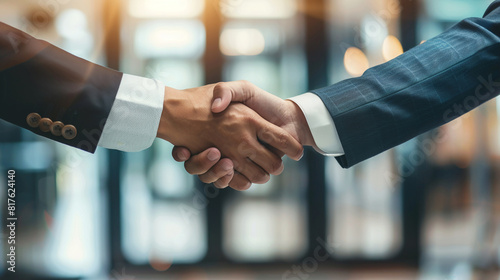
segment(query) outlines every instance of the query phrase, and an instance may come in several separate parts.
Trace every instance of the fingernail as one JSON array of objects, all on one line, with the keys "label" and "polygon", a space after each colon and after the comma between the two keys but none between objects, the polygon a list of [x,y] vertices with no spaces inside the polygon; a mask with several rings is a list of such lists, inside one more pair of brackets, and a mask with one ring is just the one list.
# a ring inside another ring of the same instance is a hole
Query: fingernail
[{"label": "fingernail", "polygon": [[212,150],[208,153],[207,157],[209,160],[213,162],[214,161],[218,160],[219,156],[220,155],[216,152],[218,151]]},{"label": "fingernail", "polygon": [[222,165],[223,170],[228,171],[233,169],[233,166],[230,164],[226,162]]},{"label": "fingernail", "polygon": [[181,152],[178,153],[178,157],[181,161],[185,161],[189,159],[187,155],[185,154],[187,153]]},{"label": "fingernail", "polygon": [[213,109],[214,109],[219,106],[220,106],[221,102],[222,104],[222,99],[220,98],[216,98],[213,103],[212,108]]}]

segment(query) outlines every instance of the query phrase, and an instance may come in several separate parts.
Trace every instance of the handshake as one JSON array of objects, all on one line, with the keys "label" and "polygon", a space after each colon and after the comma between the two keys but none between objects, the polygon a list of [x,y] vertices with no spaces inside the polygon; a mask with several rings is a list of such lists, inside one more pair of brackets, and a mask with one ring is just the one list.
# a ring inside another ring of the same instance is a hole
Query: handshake
[{"label": "handshake", "polygon": [[254,183],[262,184],[268,181],[271,175],[279,175],[283,170],[282,156],[286,155],[295,160],[300,160],[303,154],[303,145],[313,145],[314,141],[305,118],[300,108],[292,101],[284,100],[265,91],[246,81],[237,81],[214,84],[186,90],[178,90],[167,87],[157,136],[175,145],[173,156],[176,161],[185,161],[185,169],[191,174],[198,175],[201,181],[214,184],[218,188],[230,187],[237,190],[246,190]]}]

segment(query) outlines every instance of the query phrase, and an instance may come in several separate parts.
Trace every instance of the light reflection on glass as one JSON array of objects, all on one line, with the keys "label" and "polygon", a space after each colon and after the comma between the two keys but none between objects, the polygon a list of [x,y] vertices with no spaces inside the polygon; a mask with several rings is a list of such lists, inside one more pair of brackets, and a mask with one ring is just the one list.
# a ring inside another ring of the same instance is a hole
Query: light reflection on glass
[{"label": "light reflection on glass", "polygon": [[196,61],[183,60],[179,59],[163,59],[152,61],[146,65],[145,74],[149,77],[160,81],[170,87],[178,89],[183,89],[197,87],[202,85],[204,80],[204,71],[200,62]]},{"label": "light reflection on glass", "polygon": [[362,257],[373,258],[386,258],[398,251],[401,245],[400,195],[398,186],[391,185],[389,178],[392,162],[391,153],[384,153],[347,170],[342,169],[334,159],[326,159],[326,173],[328,197],[327,204],[329,208],[328,227],[328,242],[337,249],[333,253],[340,258]]},{"label": "light reflection on glass", "polygon": [[188,195],[192,192],[192,187],[194,183],[193,176],[185,172],[183,164],[177,163],[171,159],[171,153],[173,145],[164,141],[157,141],[154,143],[155,149],[155,156],[149,169],[149,177],[152,185],[158,195],[166,197],[184,197]]},{"label": "light reflection on glass", "polygon": [[84,58],[91,59],[89,56],[93,48],[94,43],[94,39],[89,29],[87,15],[80,10],[76,9],[68,9],[61,12],[57,17],[55,23],[56,29],[61,38],[61,42],[60,47],[77,56]]},{"label": "light reflection on glass", "polygon": [[198,211],[194,213],[195,208],[187,203],[170,201],[165,203],[159,202],[154,204],[151,214],[153,215],[152,220],[152,238],[150,258],[159,261],[179,263],[187,263],[196,262],[202,259],[206,252],[207,247],[205,218],[204,211]]},{"label": "light reflection on glass", "polygon": [[305,209],[294,201],[286,200],[261,200],[233,199],[227,206],[224,211],[225,219],[225,237],[224,248],[227,254],[233,259],[243,261],[267,261],[279,259],[284,260],[296,259],[303,251],[305,247],[306,234],[305,231],[306,224],[304,223]]},{"label": "light reflection on glass", "polygon": [[204,0],[181,0],[183,1],[175,0],[129,0],[128,11],[131,16],[139,18],[190,18],[200,16],[204,8]]},{"label": "light reflection on glass", "polygon": [[144,169],[145,153],[133,153],[126,155],[126,159],[122,167],[123,173],[121,188],[121,203],[122,238],[121,242],[123,252],[128,261],[135,264],[142,264],[148,262],[151,245],[151,217],[149,214],[152,208],[153,199],[148,187],[147,179],[144,174]]},{"label": "light reflection on glass", "polygon": [[263,184],[255,184],[250,188],[244,192],[244,195],[247,196],[263,197],[271,195],[274,190],[275,192],[278,186],[279,182],[279,180],[275,176],[271,176],[271,178],[267,183]]},{"label": "light reflection on glass", "polygon": [[259,56],[259,57],[248,58],[244,57],[240,59],[235,59],[228,62],[224,70],[225,77],[229,80],[247,80],[253,83],[263,89],[274,94],[279,94],[281,91],[279,65],[266,57]]},{"label": "light reflection on glass", "polygon": [[240,29],[225,29],[222,33],[220,39],[220,44],[221,52],[226,55],[231,56],[250,56],[257,55],[261,54],[264,50],[266,44],[264,36],[258,29],[248,28],[244,28]]},{"label": "light reflection on glass", "polygon": [[[161,270],[172,263],[189,263],[198,261],[205,255],[207,243],[206,236],[205,209],[192,204],[198,194],[194,189],[191,176],[181,169],[183,165],[175,162],[170,157],[171,145],[166,143],[155,143],[152,149],[156,152],[153,158],[146,152],[127,154],[123,168],[122,187],[122,248],[127,260],[138,265],[151,264],[156,270]],[[151,167],[158,170],[148,172]],[[162,170],[167,164],[169,169]],[[150,187],[154,187],[154,193]]]},{"label": "light reflection on glass", "polygon": [[254,18],[258,19],[267,18],[289,18],[294,16],[297,11],[297,0],[253,0],[249,1],[243,0],[221,0],[220,5],[220,9],[225,16],[231,18]]},{"label": "light reflection on glass", "polygon": [[307,183],[306,169],[303,163],[293,161],[285,158],[285,175],[272,177],[271,181],[263,185],[253,185],[249,191],[235,193],[224,203],[224,240],[223,247],[228,257],[238,261],[262,261],[295,260],[301,257],[307,246],[307,214],[305,198]]},{"label": "light reflection on glass", "polygon": [[198,21],[149,21],[139,25],[135,34],[134,43],[136,54],[143,58],[154,58],[167,56],[178,57],[187,57],[193,59],[201,56],[204,50],[205,44],[205,30],[203,24]]},{"label": "light reflection on glass", "polygon": [[101,166],[98,161],[99,157],[66,147],[58,147],[60,154],[70,155],[61,160],[60,165],[57,171],[58,200],[52,221],[52,226],[43,247],[43,252],[46,256],[43,261],[53,274],[58,275],[71,276],[90,275],[99,272],[100,264],[104,259],[104,255],[96,253],[103,244],[100,219],[103,210],[100,204],[99,179],[98,173]]},{"label": "light reflection on glass", "polygon": [[69,9],[60,13],[57,18],[55,24],[56,24],[56,28],[59,34],[63,37],[71,38],[81,36],[83,31],[87,30],[87,19],[85,14],[81,10],[75,9]]}]

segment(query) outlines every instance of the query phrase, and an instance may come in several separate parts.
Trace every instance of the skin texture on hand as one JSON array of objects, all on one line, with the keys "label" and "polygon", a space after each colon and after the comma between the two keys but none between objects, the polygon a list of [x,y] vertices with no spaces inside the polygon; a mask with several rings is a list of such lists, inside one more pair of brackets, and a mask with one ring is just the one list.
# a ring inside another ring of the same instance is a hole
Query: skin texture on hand
[{"label": "skin texture on hand", "polygon": [[[274,151],[290,154],[294,157],[300,157],[303,151],[299,142],[283,129],[266,121],[255,112],[242,104],[233,104],[221,113],[214,114],[211,109],[215,85],[209,85],[203,87],[185,90],[177,90],[166,87],[164,106],[158,131],[159,137],[175,145],[181,145],[187,148],[190,154],[198,154],[211,147],[217,147],[220,152],[220,156],[230,159],[235,170],[230,185],[238,189],[244,189],[250,186],[247,182],[258,183],[265,183],[270,179],[269,174],[280,174],[283,169],[281,158],[266,147],[263,142],[272,147]],[[194,167],[187,169],[192,173],[200,175],[200,179],[206,182],[213,181],[221,176],[231,176],[230,163],[225,160],[210,173],[206,172],[201,173]],[[211,151],[206,152],[206,159],[215,159],[218,155]]]},{"label": "skin texture on hand", "polygon": [[[254,110],[267,120],[284,129],[297,139],[304,145],[313,145],[314,141],[306,120],[301,109],[294,102],[283,100],[261,89],[246,81],[237,81],[239,82],[218,83],[214,89],[214,99],[212,105],[212,111],[215,113],[223,112],[232,102],[241,102]],[[223,187],[227,186],[225,177],[220,176],[214,181],[217,171],[221,169],[220,165],[224,164],[227,165],[227,159],[223,159],[219,162],[215,161],[210,161],[204,153],[191,156],[191,154],[184,147],[175,147],[173,151],[174,158],[179,161],[185,161],[185,168],[189,171],[196,168],[197,173],[203,182],[210,183],[205,180],[208,174],[213,174],[210,178],[216,187]],[[179,154],[184,154],[183,158],[178,157]],[[278,152],[277,154],[283,155]]]},{"label": "skin texture on hand", "polygon": [[301,109],[293,101],[284,100],[261,89],[247,81],[239,81],[235,82],[219,83],[214,89],[214,98],[212,106],[212,112],[217,113],[224,111],[233,102],[240,102],[246,105],[268,121],[284,129],[294,136],[302,145],[307,146],[314,145],[314,141],[306,120]]}]

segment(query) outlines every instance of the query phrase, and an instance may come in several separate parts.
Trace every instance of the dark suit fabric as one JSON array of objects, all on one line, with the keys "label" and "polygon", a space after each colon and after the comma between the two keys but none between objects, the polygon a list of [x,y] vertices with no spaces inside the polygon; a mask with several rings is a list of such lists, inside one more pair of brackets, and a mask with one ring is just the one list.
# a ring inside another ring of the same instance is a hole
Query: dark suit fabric
[{"label": "dark suit fabric", "polygon": [[[0,118],[38,134],[62,143],[90,152],[95,151],[105,123],[115,99],[122,76],[121,73],[102,67],[72,55],[44,41],[36,39],[19,30],[0,22]],[[29,113],[38,113],[41,117],[73,125],[78,131],[77,136],[70,140],[28,126],[26,118]]]},{"label": "dark suit fabric", "polygon": [[440,35],[406,52],[402,55],[386,63],[367,70],[361,77],[346,80],[328,87],[311,91],[320,97],[328,109],[335,123],[345,155],[337,158],[342,167],[347,168],[400,144],[420,134],[437,127],[454,119],[498,95],[500,91],[500,0],[492,2],[483,18],[470,18],[462,21]]}]

